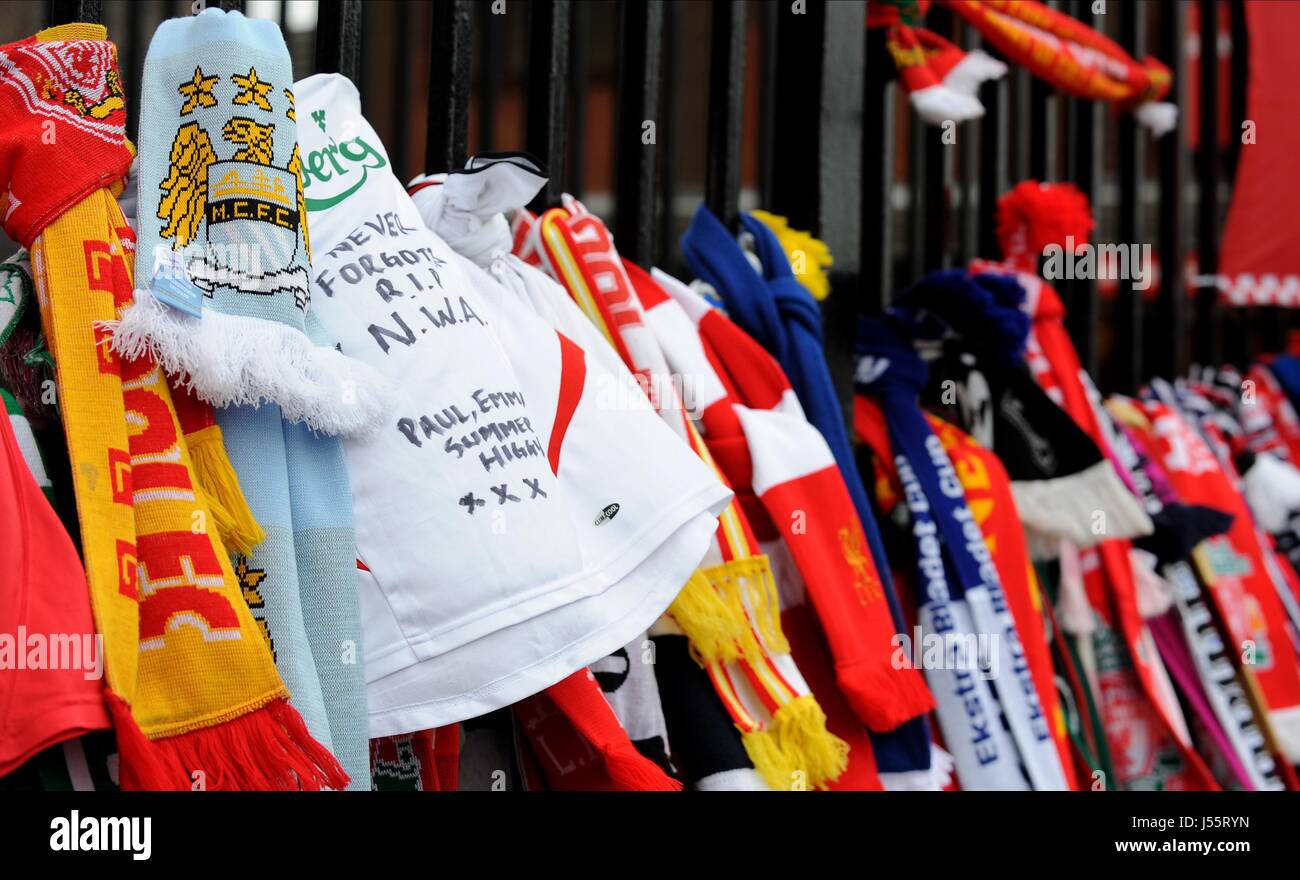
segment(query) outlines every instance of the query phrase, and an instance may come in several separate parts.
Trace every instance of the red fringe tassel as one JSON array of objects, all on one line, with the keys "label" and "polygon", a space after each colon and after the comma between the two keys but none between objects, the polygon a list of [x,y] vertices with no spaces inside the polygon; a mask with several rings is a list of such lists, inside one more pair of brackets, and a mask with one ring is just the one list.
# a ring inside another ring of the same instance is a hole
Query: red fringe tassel
[{"label": "red fringe tassel", "polygon": [[141,731],[125,701],[110,691],[108,701],[116,732],[120,756],[120,783],[122,790],[187,790],[201,786],[207,790],[298,790],[343,789],[350,779],[331,752],[312,738],[298,712],[283,700],[275,700],[261,708],[224,723],[172,737],[151,740]]}]

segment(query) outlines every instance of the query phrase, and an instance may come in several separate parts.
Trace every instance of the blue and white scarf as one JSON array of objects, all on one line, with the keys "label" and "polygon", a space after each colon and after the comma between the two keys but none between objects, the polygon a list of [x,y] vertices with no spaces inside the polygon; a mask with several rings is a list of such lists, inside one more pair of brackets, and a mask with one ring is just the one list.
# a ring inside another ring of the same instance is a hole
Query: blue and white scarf
[{"label": "blue and white scarf", "polygon": [[937,714],[964,789],[1009,789],[1064,790],[1068,787],[999,577],[978,522],[966,504],[963,486],[938,436],[932,430],[917,400],[928,379],[928,368],[891,318],[862,321],[859,338],[858,389],[879,398],[911,518],[912,535],[916,542],[922,635],[944,637],[942,664],[924,663],[926,676],[938,703]]}]

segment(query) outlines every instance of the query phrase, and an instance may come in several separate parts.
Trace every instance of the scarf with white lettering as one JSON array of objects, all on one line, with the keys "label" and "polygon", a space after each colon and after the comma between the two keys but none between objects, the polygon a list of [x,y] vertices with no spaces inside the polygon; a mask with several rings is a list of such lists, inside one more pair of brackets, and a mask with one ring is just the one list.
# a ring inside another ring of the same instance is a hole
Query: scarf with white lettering
[{"label": "scarf with white lettering", "polygon": [[[966,503],[964,491],[950,459],[919,406],[918,395],[928,379],[926,367],[893,319],[864,319],[859,332],[858,388],[880,399],[899,473],[910,508],[920,570],[925,581],[921,617],[923,631],[991,636],[988,651],[980,651],[975,670],[954,655],[956,669],[926,669],[940,705],[938,712],[948,746],[957,760],[957,771],[964,788],[980,788],[995,780],[982,776],[990,767],[1001,767],[996,787],[1024,787],[1059,791],[1068,785],[1000,579],[977,521]],[[992,723],[978,728],[961,693],[970,686],[989,688],[979,675],[994,663],[1000,668],[985,696],[983,716]],[[1000,705],[1011,737],[1001,743],[982,735],[996,731],[996,706]],[[1015,786],[1017,752],[1028,779]],[[984,754],[982,746],[996,744],[997,753]],[[978,736],[966,733],[978,729]]]}]

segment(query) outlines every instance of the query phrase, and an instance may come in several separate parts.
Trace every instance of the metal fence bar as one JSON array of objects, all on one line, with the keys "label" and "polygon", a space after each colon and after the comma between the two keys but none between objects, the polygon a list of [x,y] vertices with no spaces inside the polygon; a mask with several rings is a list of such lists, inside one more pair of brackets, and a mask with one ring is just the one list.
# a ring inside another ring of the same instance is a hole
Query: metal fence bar
[{"label": "metal fence bar", "polygon": [[[1216,0],[1199,0],[1200,14],[1200,141],[1196,162],[1200,194],[1197,215],[1198,274],[1203,278],[1212,278],[1218,271],[1218,127],[1217,95],[1218,91],[1218,21]],[[1196,296],[1195,359],[1202,364],[1216,364],[1220,362],[1222,347],[1218,310],[1219,292],[1215,284],[1201,284]]]},{"label": "metal fence bar", "polygon": [[360,87],[360,59],[362,39],[362,10],[360,0],[320,0],[318,10],[315,56],[315,72],[328,73],[341,73]]},{"label": "metal fence bar", "polygon": [[978,233],[976,246],[978,255],[987,259],[1000,259],[1001,251],[996,232],[997,200],[1009,186],[1008,164],[1011,141],[1010,85],[1005,78],[984,83],[981,88],[981,101],[985,108],[985,114],[979,122],[980,155],[977,216]]},{"label": "metal fence bar", "polygon": [[[1067,178],[1087,197],[1095,216],[1100,212],[1099,191],[1102,178],[1103,136],[1104,132],[1102,118],[1105,108],[1097,102],[1069,97],[1066,104],[1068,132],[1066,143]],[[1100,312],[1096,279],[1073,279],[1062,283],[1061,289],[1067,308],[1066,325],[1084,368],[1092,375],[1097,376],[1098,361],[1097,328]],[[1071,14],[1084,24],[1095,26],[1092,0],[1074,0]]]},{"label": "metal fence bar", "polygon": [[51,25],[56,25],[77,22],[85,22],[98,23],[103,21],[103,7],[102,0],[50,0],[48,7],[48,20]]},{"label": "metal fence bar", "polygon": [[[590,35],[591,3],[577,1],[572,8],[570,30],[569,76],[568,93],[570,104],[566,139],[567,151],[565,172],[566,190],[578,198],[584,196],[587,165],[586,158],[587,109],[590,60]],[[619,12],[624,6],[620,2]]]},{"label": "metal fence bar", "polygon": [[[388,111],[392,120],[392,136],[389,150],[394,172],[403,183],[408,179],[409,112],[411,108],[409,71],[410,65],[410,33],[412,22],[411,3],[406,0],[388,4],[393,13],[392,38],[395,45],[391,60],[393,81],[392,88],[393,99],[389,103]],[[368,38],[373,44],[375,35],[370,32],[372,25],[365,28]],[[430,94],[428,104],[430,109],[435,106]],[[364,12],[374,13],[374,6],[365,8]],[[429,117],[433,120],[434,114],[430,112]]]},{"label": "metal fence bar", "polygon": [[[773,174],[766,208],[787,217],[793,226],[821,234],[821,187],[818,179],[822,158],[823,72],[825,45],[826,4],[820,0],[810,0],[800,13],[784,2],[776,4],[774,33],[772,115],[781,121],[772,126],[770,149]],[[784,169],[785,173],[775,173],[775,169]]]},{"label": "metal fence bar", "polygon": [[[1144,312],[1143,292],[1136,289],[1133,280],[1134,272],[1142,268],[1129,264],[1127,277],[1119,276],[1117,284],[1113,344],[1108,362],[1110,367],[1107,390],[1130,393],[1135,391],[1143,375],[1142,331]],[[1144,238],[1140,187],[1146,132],[1138,126],[1132,113],[1123,113],[1118,120],[1118,191],[1119,195],[1118,238],[1122,248],[1140,244]],[[1119,4],[1119,43],[1135,58],[1144,57],[1146,46],[1145,19],[1137,4]]]},{"label": "metal fence bar", "polygon": [[659,193],[660,207],[658,215],[659,232],[656,239],[655,263],[674,271],[677,266],[676,216],[675,203],[677,188],[679,80],[680,30],[676,2],[667,2],[663,11],[662,63],[663,89],[661,112],[663,124],[657,127],[660,154]]},{"label": "metal fence bar", "polygon": [[619,57],[615,157],[617,166],[616,191],[615,238],[620,252],[624,257],[644,266],[651,265],[657,253],[655,213],[656,209],[657,135],[662,128],[660,96],[664,7],[662,0],[625,0],[619,11]]},{"label": "metal fence bar", "polygon": [[1169,97],[1180,106],[1178,127],[1156,142],[1159,158],[1159,235],[1160,287],[1158,296],[1152,307],[1152,320],[1144,327],[1145,349],[1144,366],[1148,375],[1159,375],[1168,378],[1184,375],[1189,367],[1188,312],[1184,269],[1183,210],[1183,191],[1186,174],[1186,102],[1184,97],[1188,92],[1184,44],[1186,32],[1186,6],[1182,3],[1164,3],[1160,9],[1157,56],[1166,61],[1172,72],[1174,93]]},{"label": "metal fence bar", "polygon": [[569,0],[534,0],[529,6],[529,62],[527,99],[526,142],[528,151],[542,160],[549,169],[549,182],[530,206],[536,211],[547,208],[564,190],[566,118],[567,59],[572,8]]},{"label": "metal fence bar", "polygon": [[892,210],[890,202],[894,162],[896,85],[890,81],[894,74],[894,66],[886,45],[884,28],[865,32],[864,97],[862,155],[862,190],[860,236],[860,262],[861,312],[868,314],[879,314],[886,308],[892,295],[893,281],[893,247]]},{"label": "metal fence bar", "polygon": [[497,15],[493,13],[489,2],[479,2],[476,7],[476,27],[481,33],[481,59],[478,65],[478,86],[479,106],[477,136],[477,148],[481,151],[493,151],[496,147],[496,123],[502,66],[497,60],[500,56],[500,26]]},{"label": "metal fence bar", "polygon": [[434,0],[430,33],[429,107],[425,155],[426,172],[449,171],[463,166],[467,157],[473,35],[473,9],[471,0]]},{"label": "metal fence bar", "polygon": [[743,125],[746,7],[744,0],[715,0],[712,9],[708,117],[705,174],[705,201],[714,214],[729,227],[734,228],[738,219],[741,178],[741,142]]}]

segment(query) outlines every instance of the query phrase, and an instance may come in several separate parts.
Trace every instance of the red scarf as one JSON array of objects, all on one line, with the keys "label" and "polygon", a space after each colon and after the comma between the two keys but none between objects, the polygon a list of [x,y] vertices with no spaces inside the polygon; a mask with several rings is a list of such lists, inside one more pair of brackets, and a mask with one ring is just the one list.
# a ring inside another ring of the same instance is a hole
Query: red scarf
[{"label": "red scarf", "polygon": [[[1062,91],[1084,99],[1105,101],[1136,112],[1140,121],[1162,134],[1176,123],[1176,107],[1160,103],[1172,85],[1169,68],[1149,55],[1139,63],[1106,35],[1035,0],[936,0],[978,31],[1001,55]],[[926,99],[917,97],[947,86],[952,119],[959,121],[983,115],[974,91],[980,80],[1002,75],[982,62],[971,63],[973,55],[920,26],[931,0],[887,0],[869,4],[867,28],[888,28],[887,45],[899,70],[899,79],[928,123],[940,125],[944,116],[927,114]],[[976,111],[962,110],[968,101],[974,101]],[[972,66],[987,75],[972,75]]]}]

